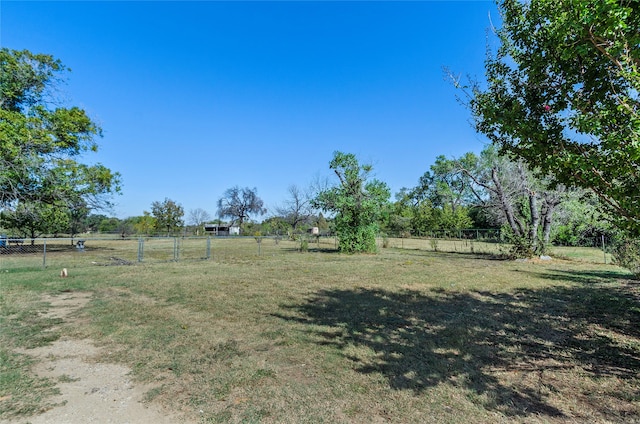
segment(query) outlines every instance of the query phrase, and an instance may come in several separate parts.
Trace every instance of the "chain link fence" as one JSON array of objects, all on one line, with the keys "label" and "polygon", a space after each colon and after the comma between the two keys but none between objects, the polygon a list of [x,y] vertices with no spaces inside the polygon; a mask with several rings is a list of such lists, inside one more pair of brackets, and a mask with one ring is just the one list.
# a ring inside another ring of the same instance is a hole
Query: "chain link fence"
[{"label": "chain link fence", "polygon": [[[35,268],[66,268],[96,266],[150,264],[165,262],[196,261],[242,261],[299,251],[336,251],[339,245],[335,236],[304,235],[292,240],[278,236],[245,237],[241,236],[219,237],[112,237],[70,238],[0,239],[0,270]],[[392,248],[444,252],[495,255],[505,254],[511,246],[500,237],[499,230],[461,230],[454,232],[436,232],[420,237],[399,235],[395,237],[387,235],[378,238],[378,249]],[[549,253],[555,257],[599,263],[612,263],[607,239],[594,240],[595,247],[570,247],[554,246]]]},{"label": "chain link fence", "polygon": [[133,237],[129,238],[115,237],[7,239],[0,240],[0,270],[35,268],[64,268],[92,266],[151,264],[164,262],[201,261],[209,260],[218,262],[244,260],[303,250],[333,250],[337,248],[335,237],[305,237],[295,240],[289,240],[279,236],[244,237],[240,236],[218,237]]}]

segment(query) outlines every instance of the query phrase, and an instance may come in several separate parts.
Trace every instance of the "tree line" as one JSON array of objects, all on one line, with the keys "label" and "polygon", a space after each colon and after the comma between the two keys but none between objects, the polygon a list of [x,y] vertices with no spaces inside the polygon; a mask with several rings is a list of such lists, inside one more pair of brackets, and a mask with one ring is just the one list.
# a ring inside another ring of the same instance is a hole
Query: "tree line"
[{"label": "tree line", "polygon": [[15,229],[28,238],[43,234],[77,234],[87,232],[115,233],[125,236],[137,234],[152,235],[204,235],[204,224],[226,224],[239,226],[244,234],[276,234],[294,237],[313,227],[338,236],[340,249],[348,252],[375,251],[375,238],[382,235],[405,237],[426,235],[435,231],[450,231],[454,233],[469,228],[496,229],[519,250],[518,255],[542,254],[549,244],[584,245],[603,235],[610,239],[617,230],[604,216],[597,197],[582,189],[553,184],[551,180],[537,177],[523,161],[515,161],[500,153],[496,147],[489,145],[479,154],[469,152],[458,158],[439,156],[413,187],[401,188],[392,201],[390,190],[384,182],[369,177],[373,167],[359,162],[355,155],[336,151],[329,167],[336,175],[336,184],[303,188],[291,184],[286,200],[272,211],[266,219],[258,219],[268,213],[255,188],[228,188],[217,201],[217,213],[212,215],[202,208],[185,211],[181,204],[171,199],[153,202],[142,215],[122,219],[91,213],[86,209],[82,213],[53,215],[50,221],[41,216],[37,221],[28,220],[34,214],[3,213],[3,226]]}]

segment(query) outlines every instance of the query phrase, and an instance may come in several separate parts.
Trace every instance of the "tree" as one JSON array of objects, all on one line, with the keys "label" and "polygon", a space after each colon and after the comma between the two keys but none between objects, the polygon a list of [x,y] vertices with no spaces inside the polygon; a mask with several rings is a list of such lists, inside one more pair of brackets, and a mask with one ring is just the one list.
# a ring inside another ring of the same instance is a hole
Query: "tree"
[{"label": "tree", "polygon": [[189,211],[189,215],[188,222],[196,228],[196,234],[198,234],[203,225],[211,219],[211,217],[208,212],[200,208],[196,208],[198,209],[193,209]]},{"label": "tree", "polygon": [[57,234],[68,229],[69,223],[69,217],[65,212],[45,203],[27,202],[21,202],[13,209],[5,209],[0,215],[0,223],[3,227],[10,228],[16,231],[24,237],[28,237],[32,239],[32,244],[35,243],[33,239],[43,234]]},{"label": "tree", "polygon": [[221,198],[217,202],[218,212],[219,218],[231,218],[233,222],[237,222],[241,232],[243,228],[243,223],[249,219],[252,214],[264,215],[266,212],[263,201],[258,197],[256,188],[251,189],[247,187],[243,188],[236,186],[226,190]]},{"label": "tree", "polygon": [[291,227],[294,232],[300,224],[309,223],[313,216],[313,209],[311,205],[311,197],[308,192],[304,192],[296,185],[290,185],[288,189],[289,197],[283,206],[276,207],[276,213],[284,219]]},{"label": "tree", "polygon": [[136,233],[141,234],[150,234],[156,226],[156,219],[152,216],[150,212],[144,210],[142,216],[135,217],[132,219],[133,223],[133,229]]},{"label": "tree", "polygon": [[95,232],[99,231],[100,224],[103,220],[108,218],[107,216],[100,214],[89,214],[86,219],[86,230],[88,231]]},{"label": "tree", "polygon": [[467,154],[459,159],[449,159],[441,155],[436,158],[435,163],[419,179],[417,186],[410,188],[403,188],[396,196],[396,200],[390,212],[388,223],[389,230],[398,233],[405,233],[409,231],[415,234],[423,234],[433,230],[457,230],[471,227],[473,222],[469,215],[470,206],[475,198],[473,194],[471,179],[465,174],[460,172],[460,162],[464,163],[469,159]]},{"label": "tree", "polygon": [[272,216],[263,221],[261,226],[262,228],[262,234],[274,234],[279,236],[286,233],[291,228],[289,224],[282,217],[276,216]]},{"label": "tree", "polygon": [[598,206],[599,200],[592,192],[584,189],[577,189],[569,192],[566,200],[558,211],[557,216],[555,220],[556,224],[552,232],[552,238],[553,242],[563,245],[580,246],[596,246],[600,247],[602,242],[602,237],[606,238],[608,242],[613,240],[616,235],[616,230],[607,219],[602,216],[601,210]]},{"label": "tree", "polygon": [[501,45],[495,54],[489,54],[486,63],[486,89],[472,83],[468,104],[475,119],[475,128],[507,152],[523,160],[542,175],[552,175],[555,181],[592,190],[599,198],[621,227],[636,235],[640,234],[640,119],[640,2],[623,0],[537,0],[531,1],[503,0],[499,2],[503,25],[496,33]]},{"label": "tree", "polygon": [[184,215],[184,211],[182,206],[171,199],[165,198],[163,202],[157,201],[153,202],[151,206],[151,213],[155,219],[155,229],[158,231],[166,231],[168,235],[179,230],[184,224],[182,219]]},{"label": "tree", "polygon": [[121,225],[121,220],[115,217],[106,217],[100,222],[99,229],[100,233],[117,233]]},{"label": "tree", "polygon": [[[434,206],[439,207],[443,210],[446,209],[452,214],[456,214],[459,207],[469,204],[473,198],[470,179],[466,174],[459,172],[459,167],[461,163],[464,167],[465,162],[472,160],[468,153],[457,160],[449,159],[442,155],[438,156],[434,164],[430,166],[431,173],[427,172],[421,179],[421,189],[425,191],[428,196],[431,200]],[[426,188],[423,181],[429,181],[429,184]]]},{"label": "tree", "polygon": [[554,213],[563,200],[565,190],[563,186],[552,185],[548,180],[537,178],[527,167],[523,161],[514,161],[503,155],[499,155],[498,150],[491,145],[481,152],[480,157],[470,154],[465,155],[465,160],[459,163],[459,172],[465,173],[473,183],[473,192],[481,206],[498,211],[508,226],[514,248],[513,254],[517,256],[530,256],[536,253],[543,253],[549,243]]},{"label": "tree", "polygon": [[335,213],[335,227],[338,239],[338,247],[340,251],[349,253],[360,252],[373,252],[377,251],[375,239],[378,232],[378,222],[390,196],[390,190],[386,184],[376,179],[370,179],[369,175],[373,169],[371,165],[359,163],[355,155],[336,151],[330,163],[330,167],[338,178],[340,184],[319,192],[312,202],[313,206],[323,210]]},{"label": "tree", "polygon": [[87,230],[87,221],[89,213],[89,209],[84,201],[80,201],[76,203],[69,205],[68,216],[69,214],[69,233],[71,237],[71,244],[73,244],[73,238],[78,234]]},{"label": "tree", "polygon": [[26,50],[19,51],[2,48],[0,52],[0,208],[16,208],[16,204],[35,202],[44,203],[63,210],[83,202],[90,208],[104,208],[110,205],[109,197],[120,191],[120,175],[99,164],[89,166],[78,162],[74,159],[89,151],[97,151],[98,146],[95,139],[103,134],[101,128],[88,117],[84,110],[77,107],[52,106],[60,103],[50,94],[61,79],[58,75],[67,70],[60,61],[49,55],[34,54]]}]

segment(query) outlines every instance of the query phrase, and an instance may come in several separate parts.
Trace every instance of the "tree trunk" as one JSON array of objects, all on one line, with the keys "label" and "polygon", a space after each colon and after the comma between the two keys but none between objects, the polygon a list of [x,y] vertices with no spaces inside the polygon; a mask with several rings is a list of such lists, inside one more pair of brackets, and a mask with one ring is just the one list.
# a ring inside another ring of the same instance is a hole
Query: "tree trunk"
[{"label": "tree trunk", "polygon": [[501,208],[510,227],[514,233],[518,237],[522,237],[524,233],[522,225],[517,219],[513,210],[513,206],[509,200],[507,196],[497,175],[496,169],[493,167],[491,177],[492,175],[492,180],[495,186],[494,192],[497,196],[500,202]]},{"label": "tree trunk", "polygon": [[534,251],[538,248],[537,244],[538,236],[538,228],[540,220],[540,214],[538,210],[536,193],[532,190],[528,190],[530,213],[531,219],[529,231],[529,243],[531,247]]},{"label": "tree trunk", "polygon": [[544,193],[544,204],[545,208],[544,213],[542,218],[543,222],[543,242],[545,246],[549,243],[552,224],[553,220],[553,216],[555,209],[561,202],[559,198],[551,195],[548,193]]}]

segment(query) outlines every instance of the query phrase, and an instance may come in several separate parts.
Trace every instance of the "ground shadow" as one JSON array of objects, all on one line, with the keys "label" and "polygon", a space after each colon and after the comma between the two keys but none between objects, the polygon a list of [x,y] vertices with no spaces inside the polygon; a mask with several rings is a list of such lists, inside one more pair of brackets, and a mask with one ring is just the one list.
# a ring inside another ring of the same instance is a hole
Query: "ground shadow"
[{"label": "ground shadow", "polygon": [[[587,285],[575,287],[556,287],[537,290],[520,290],[510,293],[471,292],[461,293],[436,290],[427,293],[412,291],[395,292],[378,289],[326,290],[316,293],[304,304],[284,306],[288,311],[279,318],[312,325],[306,329],[324,345],[331,345],[343,350],[357,372],[382,374],[393,389],[421,392],[446,381],[483,396],[483,407],[513,416],[537,415],[562,418],[563,412],[552,405],[547,397],[554,389],[547,386],[545,391],[537,390],[530,385],[506,384],[496,376],[498,372],[532,372],[541,374],[554,369],[579,367],[588,377],[612,376],[624,380],[636,379],[640,364],[639,348],[618,342],[609,332],[640,339],[640,308],[638,299],[621,288]],[[349,356],[347,346],[367,347],[376,353],[366,358]],[[605,330],[598,333],[591,330],[594,324]]]},{"label": "ground shadow", "polygon": [[337,254],[342,254],[338,249],[334,248],[320,247],[321,248],[309,246],[306,250],[302,250],[298,247],[286,247],[282,248],[283,251],[293,253],[316,253]]}]

